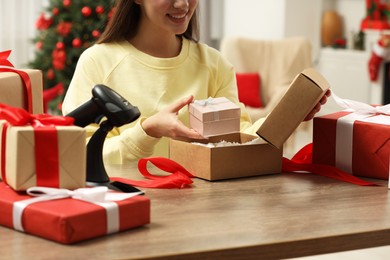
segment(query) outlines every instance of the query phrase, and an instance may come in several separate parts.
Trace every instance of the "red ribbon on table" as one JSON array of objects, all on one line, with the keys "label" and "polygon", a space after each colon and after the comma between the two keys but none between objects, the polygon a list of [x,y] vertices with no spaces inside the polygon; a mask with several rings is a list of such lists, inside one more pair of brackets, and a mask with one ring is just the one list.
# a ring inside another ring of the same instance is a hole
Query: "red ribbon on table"
[{"label": "red ribbon on table", "polygon": [[25,106],[30,113],[32,113],[33,112],[32,107],[33,106],[32,101],[32,92],[31,81],[29,76],[26,72],[21,70],[15,69],[13,65],[8,59],[9,56],[11,52],[11,50],[6,51],[0,52],[0,72],[11,72],[16,73],[21,77],[24,87],[25,93],[24,98],[25,96]]},{"label": "red ribbon on table", "polygon": [[56,126],[66,126],[73,125],[74,119],[70,117],[57,116],[53,116],[45,114],[33,115],[23,109],[10,106],[4,104],[0,104],[0,119],[8,122],[4,124],[1,136],[1,175],[4,182],[6,183],[6,134],[8,126],[32,126],[34,129],[34,142],[36,169],[37,186],[41,186],[57,188],[59,187],[59,165],[58,142]]},{"label": "red ribbon on table", "polygon": [[[117,177],[111,177],[111,181],[117,181],[138,187],[151,188],[183,188],[194,182],[190,179],[195,177],[183,167],[174,161],[163,157],[152,157],[150,158],[139,159],[138,168],[142,175],[151,181],[140,181]],[[337,168],[329,165],[315,164],[312,163],[312,143],[304,147],[294,155],[292,159],[283,158],[282,169],[283,172],[306,172],[351,183],[362,186],[378,186],[378,184],[363,180]],[[147,168],[148,161],[161,170],[171,173],[171,175],[163,176],[152,175]]]},{"label": "red ribbon on table", "polygon": [[[164,188],[168,189],[175,188],[183,188],[193,183],[191,178],[195,177],[182,166],[174,161],[167,158],[161,157],[152,157],[150,158],[144,158],[139,160],[138,164],[138,168],[142,175],[149,180],[145,181],[131,180],[125,178],[115,177],[109,178],[113,181],[117,181],[125,183],[131,185],[139,187],[150,188]],[[153,164],[160,169],[167,172],[171,173],[170,175],[164,176],[153,175],[148,171],[147,166],[148,162]]]},{"label": "red ribbon on table", "polygon": [[337,168],[333,166],[321,164],[312,164],[312,142],[304,147],[293,156],[291,160],[283,157],[282,168],[282,172],[302,172],[302,171],[320,175],[323,176],[343,181],[362,186],[377,186],[377,184],[361,179]]}]

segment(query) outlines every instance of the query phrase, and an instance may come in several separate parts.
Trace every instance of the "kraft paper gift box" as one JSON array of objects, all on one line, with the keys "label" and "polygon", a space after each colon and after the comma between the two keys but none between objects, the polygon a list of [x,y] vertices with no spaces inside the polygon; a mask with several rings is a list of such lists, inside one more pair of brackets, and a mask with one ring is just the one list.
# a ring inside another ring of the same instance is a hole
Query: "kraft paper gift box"
[{"label": "kraft paper gift box", "polygon": [[23,108],[29,110],[28,99],[28,95],[31,95],[31,103],[32,110],[33,111],[28,111],[34,114],[39,114],[43,113],[43,79],[42,72],[39,70],[30,69],[20,70],[23,72],[27,73],[30,79],[31,83],[31,90],[29,94],[24,83],[22,78],[17,73],[13,72],[2,72],[0,67],[0,102],[11,106]]},{"label": "kraft paper gift box", "polygon": [[[30,234],[61,243],[69,244],[126,230],[144,225],[150,223],[150,199],[144,196],[137,196],[105,204],[89,202],[71,198],[65,198],[53,200],[35,202],[35,203],[28,202],[32,197],[24,193],[20,193],[16,192],[0,181],[0,224]],[[19,210],[25,206],[24,210]]]},{"label": "kraft paper gift box", "polygon": [[236,132],[240,132],[240,107],[226,98],[224,97],[219,97],[217,98],[210,98],[206,100],[196,100],[189,105],[190,122],[190,126],[204,137],[207,137],[219,135]]},{"label": "kraft paper gift box", "polygon": [[[30,187],[37,186],[59,187],[61,188],[72,189],[84,187],[86,182],[86,133],[84,128],[73,126],[55,126],[57,140],[51,141],[44,136],[41,142],[45,147],[40,147],[36,145],[36,130],[31,126],[9,126],[5,120],[0,120],[0,166],[1,178],[15,190],[25,190]],[[41,168],[37,168],[38,157]],[[56,155],[54,159],[52,155]]]},{"label": "kraft paper gift box", "polygon": [[341,169],[354,175],[372,178],[385,179],[389,178],[390,135],[390,116],[382,115],[360,115],[350,112],[342,111],[336,113],[314,118],[313,127],[313,163],[331,165]]},{"label": "kraft paper gift box", "polygon": [[239,145],[216,147],[208,147],[206,140],[203,145],[197,144],[200,140],[170,140],[170,158],[180,164],[190,172],[197,177],[211,181],[268,174],[280,173],[282,167],[283,145],[286,140],[314,107],[329,88],[328,82],[317,72],[313,69],[306,69],[296,76],[289,88],[278,104],[268,116],[257,132],[258,136],[261,138],[259,142],[254,142],[258,137],[239,132],[225,135],[213,136],[208,139],[209,143],[217,143],[223,141],[231,143],[238,143]]}]

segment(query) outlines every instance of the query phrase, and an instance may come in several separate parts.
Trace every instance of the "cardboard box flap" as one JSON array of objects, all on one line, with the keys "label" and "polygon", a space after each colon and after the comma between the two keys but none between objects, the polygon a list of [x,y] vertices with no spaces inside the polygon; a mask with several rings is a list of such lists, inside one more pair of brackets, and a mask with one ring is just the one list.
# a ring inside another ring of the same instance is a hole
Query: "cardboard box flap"
[{"label": "cardboard box flap", "polygon": [[326,79],[314,69],[310,68],[299,73],[289,87],[285,94],[274,109],[269,114],[257,132],[258,135],[266,141],[280,149],[282,148],[284,143],[319,101],[330,87]]}]

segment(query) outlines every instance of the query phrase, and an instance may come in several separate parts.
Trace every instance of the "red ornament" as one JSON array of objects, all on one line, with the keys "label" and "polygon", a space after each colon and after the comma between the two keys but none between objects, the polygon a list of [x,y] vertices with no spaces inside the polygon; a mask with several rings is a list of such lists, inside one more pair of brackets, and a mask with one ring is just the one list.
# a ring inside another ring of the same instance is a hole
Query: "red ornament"
[{"label": "red ornament", "polygon": [[100,37],[101,33],[99,30],[94,30],[92,31],[92,35],[95,39],[96,38]]},{"label": "red ornament", "polygon": [[68,7],[72,4],[71,0],[63,0],[63,5],[64,7]]},{"label": "red ornament", "polygon": [[53,69],[49,69],[47,72],[47,77],[50,81],[51,80],[55,78],[55,75]]},{"label": "red ornament", "polygon": [[59,50],[64,49],[65,48],[65,44],[62,42],[57,42],[56,44],[56,48]]},{"label": "red ornament", "polygon": [[72,42],[73,47],[78,48],[82,46],[82,42],[79,38],[75,38]]},{"label": "red ornament", "polygon": [[52,9],[52,13],[55,17],[56,16],[59,14],[59,9],[55,7],[55,8]]},{"label": "red ornament", "polygon": [[43,43],[40,41],[38,41],[38,43],[37,41],[35,45],[36,49],[41,50],[43,47]]},{"label": "red ornament", "polygon": [[38,30],[45,30],[49,28],[52,24],[53,23],[53,19],[50,17],[51,18],[46,18],[44,13],[41,13],[41,14],[37,20],[35,25]]},{"label": "red ornament", "polygon": [[98,14],[102,14],[106,11],[105,10],[103,6],[98,6],[95,8],[95,12]]},{"label": "red ornament", "polygon": [[58,33],[62,36],[66,37],[70,32],[72,28],[72,23],[70,22],[61,22],[57,25],[57,29],[56,27]]},{"label": "red ornament", "polygon": [[92,9],[90,7],[86,6],[82,8],[81,11],[84,17],[89,17],[92,13]]},{"label": "red ornament", "polygon": [[57,70],[63,70],[65,67],[66,58],[67,58],[65,51],[63,50],[54,49],[52,53],[52,63],[53,67]]}]

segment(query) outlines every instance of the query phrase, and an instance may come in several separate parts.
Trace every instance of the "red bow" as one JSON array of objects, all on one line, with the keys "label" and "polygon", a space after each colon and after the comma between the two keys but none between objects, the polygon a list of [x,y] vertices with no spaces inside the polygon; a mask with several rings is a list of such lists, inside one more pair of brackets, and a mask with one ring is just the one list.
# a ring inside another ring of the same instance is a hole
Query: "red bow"
[{"label": "red bow", "polygon": [[11,50],[7,50],[7,51],[0,52],[0,65],[3,66],[14,67],[14,66],[8,59],[9,56],[11,52]]},{"label": "red bow", "polygon": [[57,130],[54,126],[68,126],[73,125],[74,118],[69,117],[57,116],[53,116],[45,114],[33,115],[21,108],[14,107],[3,104],[0,104],[0,119],[8,121],[8,123],[3,125],[1,136],[2,141],[1,150],[1,175],[4,182],[6,183],[6,153],[7,137],[6,137],[8,125],[17,126],[32,126],[34,129],[34,140],[35,158],[37,186],[42,186],[58,188],[60,184],[59,177],[59,158],[58,143]]},{"label": "red bow", "polygon": [[21,108],[14,107],[4,104],[0,104],[0,119],[6,120],[10,125],[17,126],[23,126],[30,125],[35,128],[37,127],[50,126],[66,126],[73,125],[74,119],[75,118],[63,116],[53,116],[46,114],[40,114],[34,115]]}]

